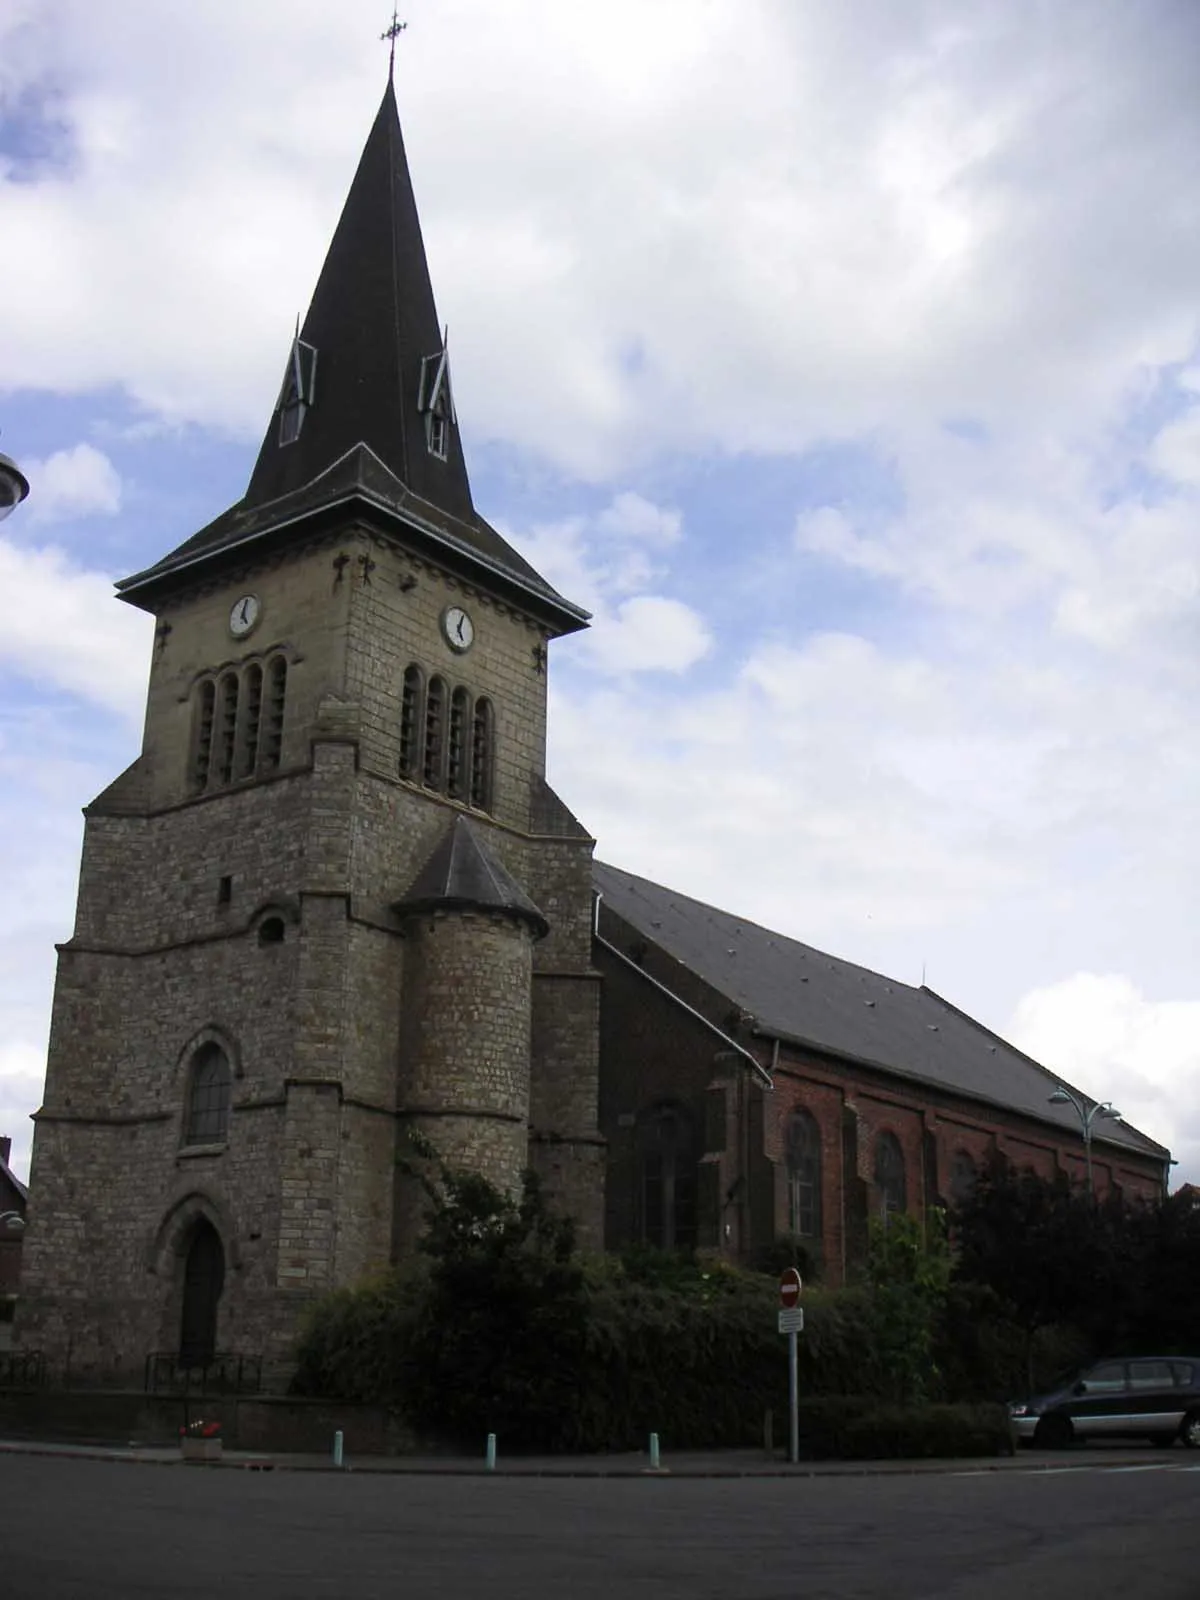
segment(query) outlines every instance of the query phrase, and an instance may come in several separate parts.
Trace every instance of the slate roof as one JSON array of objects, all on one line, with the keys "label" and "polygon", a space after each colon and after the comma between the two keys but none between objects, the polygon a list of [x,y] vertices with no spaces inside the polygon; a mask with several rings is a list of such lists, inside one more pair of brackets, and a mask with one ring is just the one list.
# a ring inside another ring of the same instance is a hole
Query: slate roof
[{"label": "slate roof", "polygon": [[[751,1016],[756,1033],[830,1053],[913,1080],[1016,1111],[1079,1136],[1079,1122],[1071,1108],[1047,1103],[1057,1083],[1065,1082],[926,987],[912,987],[616,868],[596,861],[593,880],[605,906]],[[1093,1142],[1117,1144],[1162,1160],[1169,1152],[1127,1124],[1107,1122],[1094,1125]]]},{"label": "slate roof", "polygon": [[480,910],[498,912],[529,922],[538,938],[550,931],[545,917],[503,865],[494,857],[468,818],[459,815],[441,839],[401,900],[395,902],[393,909],[403,914],[427,910]]},{"label": "slate roof", "polygon": [[280,409],[276,403],[244,498],[150,568],[116,585],[123,598],[146,605],[186,569],[217,560],[247,543],[294,531],[294,524],[355,498],[399,519],[407,529],[458,565],[541,602],[533,607],[564,633],[585,625],[588,613],[564,599],[474,510],[458,426],[448,426],[446,460],[429,451],[421,408],[422,363],[441,354],[445,340],[439,324],[393,90],[389,82],[366,143],[299,337],[316,351],[313,400],[294,443],[280,443]]},{"label": "slate roof", "polygon": [[28,1202],[28,1188],[15,1174],[6,1160],[0,1156],[0,1174],[13,1188],[22,1203]]}]

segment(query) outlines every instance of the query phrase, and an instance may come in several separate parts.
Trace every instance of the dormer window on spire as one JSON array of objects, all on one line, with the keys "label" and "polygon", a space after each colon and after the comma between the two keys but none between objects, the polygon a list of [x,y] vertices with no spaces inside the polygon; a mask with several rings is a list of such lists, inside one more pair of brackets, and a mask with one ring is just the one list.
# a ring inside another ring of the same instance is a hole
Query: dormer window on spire
[{"label": "dormer window on spire", "polygon": [[449,375],[448,350],[445,344],[439,354],[422,358],[418,407],[424,418],[429,453],[442,460],[447,459],[449,440],[449,429],[456,421]]},{"label": "dormer window on spire", "polygon": [[315,375],[317,352],[314,347],[303,342],[297,335],[294,339],[278,403],[280,418],[280,445],[294,443],[299,437],[308,408],[312,405],[315,391]]}]

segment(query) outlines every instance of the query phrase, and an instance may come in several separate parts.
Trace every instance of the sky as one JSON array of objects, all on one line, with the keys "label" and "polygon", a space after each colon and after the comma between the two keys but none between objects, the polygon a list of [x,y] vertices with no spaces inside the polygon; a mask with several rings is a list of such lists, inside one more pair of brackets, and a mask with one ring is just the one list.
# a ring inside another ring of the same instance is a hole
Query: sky
[{"label": "sky", "polygon": [[[551,650],[550,779],[611,862],[947,998],[1172,1149],[1175,1181],[1200,1181],[1200,967],[1198,943],[1200,484],[1200,7],[1177,0],[582,0],[411,0],[397,54],[397,91],[477,507],[595,622]],[[0,529],[0,1125],[24,1174],[44,1070],[56,943],[71,936],[83,806],[138,754],[152,620],[112,598],[112,581],[149,565],[241,496],[273,405],[297,313],[303,314],[386,79],[385,8],[359,0],[192,0],[8,0],[0,10],[0,446],[30,478],[31,497]]]}]

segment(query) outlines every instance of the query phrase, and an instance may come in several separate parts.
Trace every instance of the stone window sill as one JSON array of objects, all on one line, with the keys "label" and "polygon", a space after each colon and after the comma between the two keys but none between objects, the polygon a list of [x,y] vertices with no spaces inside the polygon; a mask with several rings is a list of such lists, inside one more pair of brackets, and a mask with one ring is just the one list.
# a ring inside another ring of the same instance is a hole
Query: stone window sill
[{"label": "stone window sill", "polygon": [[181,1148],[177,1153],[177,1160],[187,1160],[198,1158],[217,1156],[223,1154],[227,1148],[226,1142],[192,1145]]}]

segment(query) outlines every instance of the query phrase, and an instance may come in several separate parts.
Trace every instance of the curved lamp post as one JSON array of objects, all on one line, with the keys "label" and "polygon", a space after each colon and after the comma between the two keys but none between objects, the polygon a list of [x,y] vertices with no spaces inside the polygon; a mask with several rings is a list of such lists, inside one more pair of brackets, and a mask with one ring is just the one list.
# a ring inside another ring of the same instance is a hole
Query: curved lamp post
[{"label": "curved lamp post", "polygon": [[1093,1178],[1091,1149],[1093,1124],[1098,1120],[1120,1120],[1122,1114],[1109,1102],[1089,1104],[1060,1084],[1048,1099],[1049,1103],[1068,1104],[1073,1108],[1080,1121],[1085,1150],[1086,1188],[1090,1198],[1093,1192]]},{"label": "curved lamp post", "polygon": [[0,521],[7,517],[29,494],[29,483],[16,464],[7,456],[0,452]]}]

